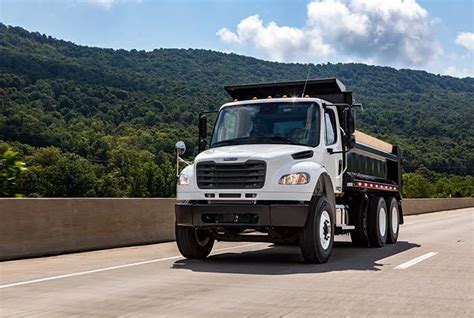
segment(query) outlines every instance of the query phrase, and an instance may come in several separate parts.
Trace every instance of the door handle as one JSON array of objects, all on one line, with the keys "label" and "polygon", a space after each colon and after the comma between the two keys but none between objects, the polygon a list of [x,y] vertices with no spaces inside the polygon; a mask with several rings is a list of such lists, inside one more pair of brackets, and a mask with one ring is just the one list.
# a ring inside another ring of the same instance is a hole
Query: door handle
[{"label": "door handle", "polygon": [[327,148],[327,150],[330,155],[335,154],[343,153],[343,151],[334,151],[334,149],[332,148]]}]

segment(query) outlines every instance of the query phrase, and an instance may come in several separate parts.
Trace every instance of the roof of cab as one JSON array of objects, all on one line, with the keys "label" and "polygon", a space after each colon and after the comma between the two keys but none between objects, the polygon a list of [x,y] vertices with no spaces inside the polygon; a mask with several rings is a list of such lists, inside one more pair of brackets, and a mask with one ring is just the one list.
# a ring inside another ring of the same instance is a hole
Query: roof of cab
[{"label": "roof of cab", "polygon": [[325,101],[323,101],[318,98],[309,98],[294,97],[290,98],[273,98],[255,99],[239,101],[228,102],[221,106],[221,109],[225,107],[243,105],[259,104],[264,103],[280,103],[285,102],[289,103],[304,102],[316,102],[320,104]]}]

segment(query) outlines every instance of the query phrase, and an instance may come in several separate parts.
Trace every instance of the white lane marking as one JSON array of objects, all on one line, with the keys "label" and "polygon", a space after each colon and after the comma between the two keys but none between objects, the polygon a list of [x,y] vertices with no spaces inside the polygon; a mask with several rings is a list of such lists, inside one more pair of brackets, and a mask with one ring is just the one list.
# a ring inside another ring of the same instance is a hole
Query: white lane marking
[{"label": "white lane marking", "polygon": [[401,264],[394,268],[397,269],[405,269],[410,267],[418,263],[438,254],[438,252],[430,252],[425,254],[411,260]]},{"label": "white lane marking", "polygon": [[[0,289],[8,288],[18,286],[36,283],[54,280],[72,277],[79,276],[101,272],[119,269],[148,264],[153,263],[171,260],[183,258],[181,255],[179,256],[175,256],[139,262],[120,265],[109,267],[92,270],[73,273],[55,276],[44,278],[32,280],[0,285]],[[267,243],[251,243],[253,244],[248,244],[230,247],[213,250],[212,255],[215,252],[253,246]]]},{"label": "white lane marking", "polygon": [[[442,211],[438,211],[430,213],[426,213],[410,215],[405,215],[403,216],[410,219],[420,217],[425,217],[436,215],[438,216],[443,215],[443,220],[449,220],[458,219],[466,216],[465,215],[465,214],[460,212],[473,212],[474,212],[474,208],[466,208],[462,209],[448,210]],[[414,222],[406,222],[403,224],[404,226],[409,225],[420,224],[434,222],[439,222],[440,218],[438,217],[434,219],[433,219],[413,221]],[[456,212],[459,212],[457,215]]]}]

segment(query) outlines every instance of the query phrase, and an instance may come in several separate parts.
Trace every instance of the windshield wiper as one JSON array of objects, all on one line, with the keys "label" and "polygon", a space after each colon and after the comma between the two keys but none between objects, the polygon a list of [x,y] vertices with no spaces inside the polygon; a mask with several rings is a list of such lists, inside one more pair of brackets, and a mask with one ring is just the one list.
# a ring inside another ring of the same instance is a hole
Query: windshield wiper
[{"label": "windshield wiper", "polygon": [[281,142],[287,144],[291,144],[295,143],[291,140],[287,138],[280,136],[263,136],[262,139],[267,140],[269,140]]},{"label": "windshield wiper", "polygon": [[265,142],[266,141],[274,141],[278,143],[291,144],[295,144],[293,141],[287,138],[280,136],[257,136],[253,137],[244,137],[226,140],[216,142],[211,145],[213,147],[225,146],[232,145],[247,144],[254,143],[261,144]]},{"label": "windshield wiper", "polygon": [[219,146],[233,145],[242,143],[244,141],[248,141],[256,138],[245,137],[241,137],[241,138],[230,139],[216,142],[212,144],[212,147]]}]

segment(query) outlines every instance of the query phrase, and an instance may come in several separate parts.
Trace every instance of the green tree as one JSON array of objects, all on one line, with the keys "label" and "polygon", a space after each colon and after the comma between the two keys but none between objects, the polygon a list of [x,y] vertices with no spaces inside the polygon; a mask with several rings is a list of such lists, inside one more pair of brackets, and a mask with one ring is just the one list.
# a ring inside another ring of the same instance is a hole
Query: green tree
[{"label": "green tree", "polygon": [[22,179],[22,186],[25,192],[32,196],[65,197],[93,197],[97,195],[96,189],[99,183],[97,174],[100,170],[100,167],[77,155],[69,153],[63,154],[59,149],[52,147],[38,149],[32,156],[27,158],[31,165],[27,172]]},{"label": "green tree", "polygon": [[18,180],[21,174],[26,170],[25,163],[19,160],[19,154],[11,149],[6,149],[0,158],[0,196],[4,197],[21,196],[18,192]]},{"label": "green tree", "polygon": [[433,186],[424,176],[413,173],[408,173],[403,175],[403,193],[404,197],[411,198],[428,198],[432,197],[433,193]]},{"label": "green tree", "polygon": [[461,176],[453,176],[451,177],[445,177],[441,178],[436,182],[435,187],[435,192],[437,197],[470,197],[474,196],[474,177],[470,176],[463,177]]},{"label": "green tree", "polygon": [[227,84],[300,80],[306,78],[308,67],[315,78],[339,77],[355,94],[356,100],[364,104],[364,111],[358,110],[358,129],[401,146],[404,171],[415,174],[406,176],[406,196],[473,196],[474,154],[474,124],[474,78],[461,79],[418,71],[351,63],[313,65],[274,63],[247,57],[204,50],[166,49],[142,52],[84,47],[0,23],[0,157],[3,152],[3,143],[18,152],[29,168],[17,181],[19,192],[29,196],[171,196],[175,195],[174,145],[177,140],[184,140],[188,146],[187,159],[196,156],[197,113],[208,110],[215,110],[229,98],[222,87]]}]

